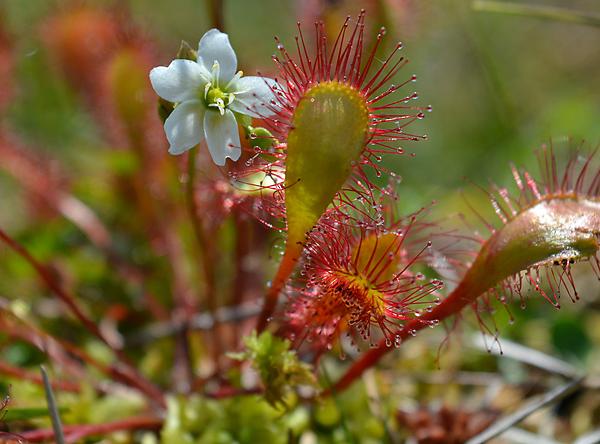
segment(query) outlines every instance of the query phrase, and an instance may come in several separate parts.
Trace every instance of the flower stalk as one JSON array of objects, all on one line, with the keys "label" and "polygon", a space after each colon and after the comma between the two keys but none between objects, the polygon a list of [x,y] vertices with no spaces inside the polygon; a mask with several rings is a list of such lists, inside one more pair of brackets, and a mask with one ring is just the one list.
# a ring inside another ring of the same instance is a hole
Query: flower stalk
[{"label": "flower stalk", "polygon": [[280,293],[288,279],[294,271],[297,263],[302,255],[303,247],[303,243],[297,243],[290,246],[288,238],[288,243],[284,254],[279,265],[275,276],[267,290],[264,301],[263,307],[258,319],[256,328],[259,334],[266,328],[277,305]]}]

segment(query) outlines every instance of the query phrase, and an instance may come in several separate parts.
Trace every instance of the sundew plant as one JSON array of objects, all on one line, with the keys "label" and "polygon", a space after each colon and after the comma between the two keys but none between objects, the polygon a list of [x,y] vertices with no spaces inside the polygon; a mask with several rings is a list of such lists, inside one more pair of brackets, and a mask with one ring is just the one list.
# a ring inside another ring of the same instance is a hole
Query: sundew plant
[{"label": "sundew plant", "polygon": [[278,1],[206,0],[149,1],[3,0],[0,11],[0,442],[191,444],[599,442],[600,423],[599,366],[600,197],[598,47],[600,11],[594,0],[549,4],[483,0]]}]

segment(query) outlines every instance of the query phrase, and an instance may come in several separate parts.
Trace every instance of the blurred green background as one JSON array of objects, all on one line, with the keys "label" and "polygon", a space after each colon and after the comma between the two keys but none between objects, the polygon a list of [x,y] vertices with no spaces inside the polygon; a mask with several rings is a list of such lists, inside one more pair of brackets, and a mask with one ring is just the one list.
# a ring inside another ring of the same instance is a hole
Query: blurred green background
[{"label": "blurred green background", "polygon": [[[411,209],[435,199],[451,206],[457,205],[447,191],[465,186],[464,177],[485,185],[488,179],[501,183],[508,183],[508,162],[531,164],[533,148],[551,139],[558,142],[567,138],[586,141],[588,147],[595,147],[600,139],[600,29],[568,23],[474,11],[469,0],[398,0],[354,1],[230,0],[225,2],[225,26],[244,70],[274,74],[270,57],[274,50],[274,34],[292,47],[297,20],[312,21],[311,12],[320,10],[310,4],[327,3],[332,17],[355,13],[362,7],[387,11],[386,16],[368,16],[368,25],[377,28],[383,21],[388,27],[388,44],[399,40],[405,43],[404,55],[411,60],[398,76],[398,81],[417,73],[419,82],[407,85],[407,92],[414,88],[420,95],[419,104],[433,106],[433,112],[410,129],[429,136],[428,141],[404,144],[407,151],[417,153],[416,159],[400,158],[393,167],[404,177],[401,196]],[[18,44],[18,78],[20,93],[8,116],[25,135],[60,156],[82,157],[100,143],[91,120],[48,66],[40,44],[37,25],[51,10],[64,5],[65,1],[31,0],[1,0],[0,12],[6,25]],[[128,0],[132,17],[148,34],[157,39],[164,54],[161,58],[166,65],[182,39],[195,43],[210,25],[205,2],[198,0],[173,0],[167,1]],[[542,5],[565,6],[594,13],[600,12],[598,0],[538,2]],[[103,5],[115,4],[108,1],[96,1]],[[0,214],[0,223],[8,216]]]}]

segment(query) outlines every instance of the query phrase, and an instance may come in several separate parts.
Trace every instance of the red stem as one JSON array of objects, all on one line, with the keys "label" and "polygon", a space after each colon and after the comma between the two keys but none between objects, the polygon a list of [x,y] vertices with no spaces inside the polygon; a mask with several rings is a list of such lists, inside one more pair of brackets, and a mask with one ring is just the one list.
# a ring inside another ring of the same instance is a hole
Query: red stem
[{"label": "red stem", "polygon": [[[163,420],[159,418],[148,416],[140,416],[102,424],[76,425],[64,425],[65,439],[67,443],[71,443],[80,442],[83,438],[96,435],[102,435],[119,431],[144,429],[151,430],[159,430],[162,426]],[[52,429],[43,429],[20,433],[19,437],[28,442],[40,442],[49,440],[54,437],[54,433]]]},{"label": "red stem", "polygon": [[[41,377],[38,373],[33,373],[19,367],[13,366],[6,362],[0,360],[0,373],[10,376],[22,381],[30,381],[43,387],[43,382]],[[77,393],[81,390],[79,384],[71,381],[53,380],[51,384],[54,390],[64,391]]]},{"label": "red stem", "polygon": [[262,332],[266,327],[276,307],[279,295],[287,280],[294,270],[296,264],[302,253],[303,248],[302,244],[288,244],[284,255],[280,263],[279,267],[270,287],[265,296],[265,301],[257,323],[257,328],[258,333]]}]

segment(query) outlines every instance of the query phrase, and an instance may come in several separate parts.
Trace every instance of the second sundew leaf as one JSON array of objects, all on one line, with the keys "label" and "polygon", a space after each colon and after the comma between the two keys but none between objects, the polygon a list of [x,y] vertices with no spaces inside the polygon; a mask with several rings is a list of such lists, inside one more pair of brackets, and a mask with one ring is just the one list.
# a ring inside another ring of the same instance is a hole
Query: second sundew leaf
[{"label": "second sundew leaf", "polygon": [[290,131],[287,144],[286,189],[286,208],[288,228],[288,245],[304,241],[306,233],[311,230],[351,174],[353,163],[359,159],[367,137],[369,112],[364,98],[356,89],[335,81],[320,83],[308,91],[298,105],[293,116],[293,127]]},{"label": "second sundew leaf", "polygon": [[600,203],[591,200],[566,196],[541,201],[525,210],[494,233],[482,247],[476,259],[453,294],[459,294],[462,300],[473,300],[482,293],[499,284],[508,277],[536,266],[556,265],[593,257],[598,252],[599,246],[597,237],[600,232]]}]

